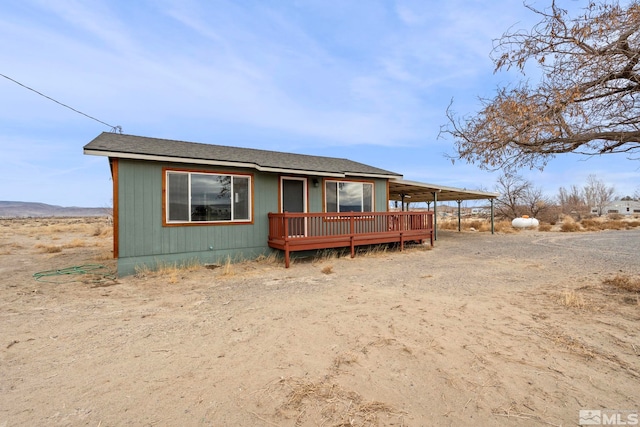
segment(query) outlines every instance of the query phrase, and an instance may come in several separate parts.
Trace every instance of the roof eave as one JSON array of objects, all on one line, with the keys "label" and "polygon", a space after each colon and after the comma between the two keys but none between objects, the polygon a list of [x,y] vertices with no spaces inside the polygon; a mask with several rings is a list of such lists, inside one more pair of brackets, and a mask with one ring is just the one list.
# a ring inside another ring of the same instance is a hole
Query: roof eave
[{"label": "roof eave", "polygon": [[196,164],[200,165],[233,167],[254,169],[263,172],[310,175],[340,178],[348,176],[352,176],[389,179],[398,179],[401,175],[370,174],[349,172],[344,173],[310,170],[293,169],[289,168],[266,167],[253,163],[238,162],[219,160],[188,158],[169,156],[116,152],[110,151],[84,148],[83,154],[127,159],[166,162]]},{"label": "roof eave", "polygon": [[394,180],[401,179],[402,179],[402,175],[394,174],[369,174],[353,172],[348,172],[344,175],[348,176],[359,177],[377,178]]}]

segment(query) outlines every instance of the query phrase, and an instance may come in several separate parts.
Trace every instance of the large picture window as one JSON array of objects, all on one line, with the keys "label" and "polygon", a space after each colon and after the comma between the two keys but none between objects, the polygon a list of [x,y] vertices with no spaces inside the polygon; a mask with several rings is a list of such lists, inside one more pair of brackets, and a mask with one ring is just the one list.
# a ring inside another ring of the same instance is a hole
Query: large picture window
[{"label": "large picture window", "polygon": [[197,172],[166,171],[166,190],[167,223],[229,222],[251,222],[251,190],[250,176],[244,175],[220,174]]},{"label": "large picture window", "polygon": [[341,181],[331,181],[327,180],[325,183],[325,206],[326,212],[373,212],[373,183]]}]

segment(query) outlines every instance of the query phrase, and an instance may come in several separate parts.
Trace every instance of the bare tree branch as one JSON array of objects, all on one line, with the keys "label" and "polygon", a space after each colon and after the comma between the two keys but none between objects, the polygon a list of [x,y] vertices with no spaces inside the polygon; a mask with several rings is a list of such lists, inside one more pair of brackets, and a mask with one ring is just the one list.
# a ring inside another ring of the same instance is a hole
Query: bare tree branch
[{"label": "bare tree branch", "polygon": [[504,169],[513,171],[522,167],[543,168],[554,155],[564,153],[576,153],[586,155],[625,153],[632,156],[640,151],[640,60],[640,0],[634,0],[624,8],[617,3],[591,3],[580,16],[569,18],[567,12],[552,2],[549,10],[539,10],[529,5],[524,6],[541,17],[541,21],[530,30],[506,33],[495,42],[492,54],[497,72],[515,67],[523,71],[527,64],[533,62],[542,70],[542,79],[535,87],[523,82],[514,87],[500,87],[493,99],[481,99],[481,109],[475,116],[459,117],[449,105],[446,114],[449,123],[440,132],[450,134],[455,139],[456,157],[487,169]]}]

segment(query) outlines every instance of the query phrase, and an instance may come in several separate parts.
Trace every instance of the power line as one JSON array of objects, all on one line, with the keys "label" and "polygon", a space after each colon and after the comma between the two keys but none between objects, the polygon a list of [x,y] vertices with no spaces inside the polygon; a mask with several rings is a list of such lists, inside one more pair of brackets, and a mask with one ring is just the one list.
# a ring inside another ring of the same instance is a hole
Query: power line
[{"label": "power line", "polygon": [[114,126],[78,110],[70,106],[56,100],[12,78],[0,73],[0,77],[1,76],[17,84],[22,87],[34,92],[37,94],[50,100],[77,113],[87,117],[91,119],[107,126],[111,128],[111,132],[118,133],[122,133],[122,127],[118,125]]}]

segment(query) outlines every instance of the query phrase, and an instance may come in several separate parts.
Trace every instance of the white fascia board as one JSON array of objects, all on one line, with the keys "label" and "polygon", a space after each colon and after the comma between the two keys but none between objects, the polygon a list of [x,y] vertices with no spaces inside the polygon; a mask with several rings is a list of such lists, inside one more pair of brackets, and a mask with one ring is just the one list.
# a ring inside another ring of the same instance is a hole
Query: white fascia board
[{"label": "white fascia board", "polygon": [[318,176],[337,177],[341,178],[346,176],[342,173],[322,172],[270,167],[263,167],[253,163],[233,162],[217,160],[212,160],[189,158],[187,159],[178,157],[125,153],[117,153],[98,150],[89,150],[85,149],[83,154],[138,160],[142,160],[166,162],[195,164],[255,169],[262,172],[267,172],[293,174]]},{"label": "white fascia board", "polygon": [[388,179],[393,180],[402,179],[402,175],[391,175],[377,174],[373,174],[357,173],[348,172],[345,176],[366,177],[371,178],[375,178]]},{"label": "white fascia board", "polygon": [[435,189],[439,192],[456,192],[474,195],[481,196],[489,198],[496,198],[500,196],[500,193],[462,189],[464,188],[451,187],[439,185],[414,181],[398,179],[391,180],[392,185],[395,182],[400,185],[404,185],[424,188]]},{"label": "white fascia board", "polygon": [[345,177],[345,174],[341,173],[337,173],[316,171],[311,171],[291,169],[280,168],[272,167],[264,167],[255,165],[255,168],[260,171],[267,172],[304,175],[320,176],[335,177]]},{"label": "white fascia board", "polygon": [[137,160],[159,161],[164,162],[199,164],[221,166],[230,166],[257,169],[257,165],[252,163],[230,162],[213,160],[195,159],[188,159],[177,157],[138,154],[126,153],[119,153],[91,150],[84,150],[84,154],[119,158]]}]

